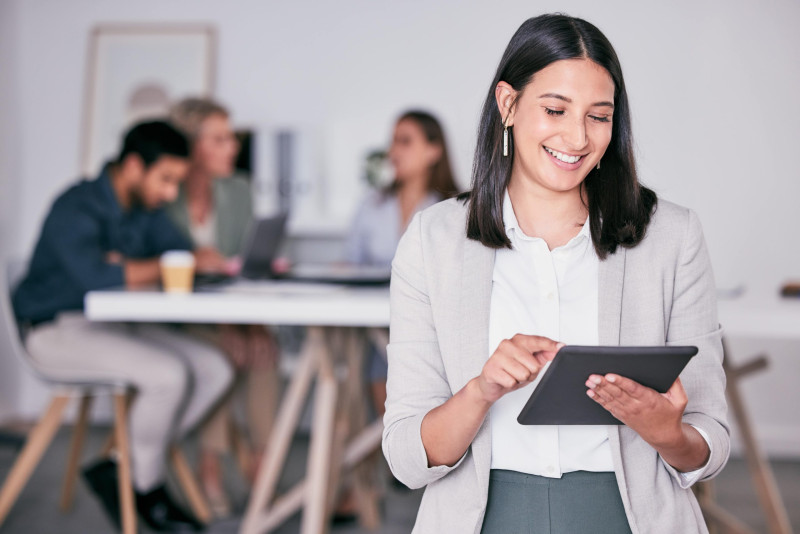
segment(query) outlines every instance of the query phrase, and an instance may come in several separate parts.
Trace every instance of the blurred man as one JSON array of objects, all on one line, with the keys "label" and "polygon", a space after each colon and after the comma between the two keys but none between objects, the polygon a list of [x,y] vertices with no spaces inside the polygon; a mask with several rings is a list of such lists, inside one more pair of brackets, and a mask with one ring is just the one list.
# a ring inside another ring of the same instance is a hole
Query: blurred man
[{"label": "blurred man", "polygon": [[[233,374],[222,352],[165,326],[92,323],[83,316],[83,300],[87,291],[118,286],[135,287],[159,281],[159,257],[165,250],[190,250],[190,245],[174,227],[160,207],[176,198],[179,184],[187,173],[189,149],[185,138],[165,122],[149,122],[136,125],[127,133],[118,159],[105,167],[96,180],[77,183],[57,198],[45,220],[27,275],[13,295],[15,314],[27,331],[26,344],[28,351],[45,372],[61,377],[79,379],[113,379],[127,382],[136,389],[129,420],[133,478],[138,512],[153,530],[171,532],[200,528],[197,522],[176,506],[164,488],[167,445],[193,427],[227,390]],[[83,472],[86,479],[119,527],[119,514],[115,465],[109,460],[102,460]],[[195,251],[198,270],[219,260],[203,251]]]}]

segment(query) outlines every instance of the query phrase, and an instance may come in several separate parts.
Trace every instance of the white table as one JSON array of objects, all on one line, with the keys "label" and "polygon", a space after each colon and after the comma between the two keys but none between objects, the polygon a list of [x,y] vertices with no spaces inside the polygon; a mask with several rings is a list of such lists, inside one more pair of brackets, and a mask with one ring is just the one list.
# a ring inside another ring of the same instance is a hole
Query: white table
[{"label": "white table", "polygon": [[782,298],[776,293],[772,295],[752,294],[746,293],[739,297],[731,299],[720,298],[718,303],[719,313],[719,320],[728,336],[735,337],[748,337],[787,340],[800,340],[800,298]]},{"label": "white table", "polygon": [[362,327],[389,327],[389,296],[387,287],[356,287],[337,285],[266,281],[241,281],[225,286],[202,288],[191,294],[169,294],[153,289],[137,291],[121,290],[91,291],[85,297],[85,313],[90,320],[111,321],[254,324]]},{"label": "white table", "polygon": [[[379,446],[382,428],[380,420],[367,426],[363,410],[363,393],[360,366],[366,327],[389,327],[389,288],[352,287],[284,282],[242,282],[183,295],[167,294],[154,289],[141,291],[109,290],[89,292],[85,299],[85,313],[89,319],[99,321],[117,321],[299,325],[325,328],[310,328],[308,340],[283,401],[268,444],[268,453],[259,471],[242,525],[242,533],[253,534],[274,529],[299,509],[304,508],[302,530],[303,534],[319,534],[327,529],[332,497],[336,490],[340,470],[355,466]],[[306,479],[276,499],[277,484],[312,381],[316,377],[314,416]],[[349,371],[343,388],[334,370],[334,359],[346,359]],[[338,332],[328,327],[346,327],[345,336],[338,335],[340,354],[335,354],[331,342]],[[370,504],[374,517],[376,508],[373,494],[362,502],[364,517]],[[344,422],[336,417],[337,405],[339,413],[350,412]],[[350,434],[356,434],[345,447],[344,441]],[[357,491],[367,491],[357,482]]]}]

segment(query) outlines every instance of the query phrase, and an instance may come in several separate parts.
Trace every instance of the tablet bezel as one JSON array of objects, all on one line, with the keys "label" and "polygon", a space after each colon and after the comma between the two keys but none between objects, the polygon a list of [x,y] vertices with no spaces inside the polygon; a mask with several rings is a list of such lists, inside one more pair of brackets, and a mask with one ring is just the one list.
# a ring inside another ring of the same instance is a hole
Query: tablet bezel
[{"label": "tablet bezel", "polygon": [[636,347],[567,345],[560,350],[544,374],[517,418],[518,423],[525,425],[618,425],[623,424],[600,405],[586,394],[587,389],[585,382],[591,374],[601,374],[614,373],[628,378],[662,393],[666,392],[698,350],[696,346],[642,346]]}]

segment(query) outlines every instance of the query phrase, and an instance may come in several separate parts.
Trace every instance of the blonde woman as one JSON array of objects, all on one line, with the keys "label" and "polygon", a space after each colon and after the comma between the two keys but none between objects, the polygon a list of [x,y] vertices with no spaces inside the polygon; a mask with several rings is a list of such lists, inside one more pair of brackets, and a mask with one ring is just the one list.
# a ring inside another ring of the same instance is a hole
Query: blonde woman
[{"label": "blonde woman", "polygon": [[[207,99],[190,98],[177,103],[171,111],[171,121],[187,135],[191,147],[189,172],[177,199],[168,209],[171,218],[195,245],[215,251],[217,271],[235,275],[239,265],[237,254],[252,216],[251,186],[245,178],[234,175],[234,165],[239,147],[230,123],[228,111],[218,103]],[[278,350],[274,338],[268,329],[259,325],[221,325],[204,331],[218,341],[237,370],[237,390],[244,389],[252,450],[258,453],[262,451],[274,418],[279,390],[277,367]],[[201,432],[200,478],[208,498],[217,516],[227,516],[231,511],[222,483],[220,456],[229,450],[232,404],[230,397],[209,419]],[[247,475],[252,479],[257,462],[251,460]]]}]

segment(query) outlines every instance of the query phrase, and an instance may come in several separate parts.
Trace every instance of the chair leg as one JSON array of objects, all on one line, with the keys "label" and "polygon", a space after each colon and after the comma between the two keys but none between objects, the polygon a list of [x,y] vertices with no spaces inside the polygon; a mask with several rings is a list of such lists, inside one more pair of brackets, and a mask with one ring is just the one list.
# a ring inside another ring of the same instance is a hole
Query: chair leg
[{"label": "chair leg", "polygon": [[181,451],[177,446],[171,446],[170,453],[171,462],[181,488],[189,502],[190,506],[198,520],[206,524],[210,522],[212,518],[211,510],[202,493],[198,483],[185,457]]},{"label": "chair leg", "polygon": [[66,395],[54,395],[47,410],[29,435],[25,445],[14,464],[0,492],[0,526],[3,523],[9,512],[53,438],[60,425],[62,414],[70,398]]},{"label": "chair leg", "polygon": [[[109,433],[100,451],[99,456],[102,458],[106,458],[110,457],[116,445],[115,430],[113,429]],[[125,395],[125,407],[126,413],[129,413],[130,409],[135,393],[132,391],[128,391]]]},{"label": "chair leg", "polygon": [[131,473],[131,466],[127,426],[128,418],[128,405],[126,393],[114,393],[114,413],[115,417],[114,432],[116,446],[119,455],[118,462],[118,484],[123,534],[136,534],[136,515]]},{"label": "chair leg", "polygon": [[79,465],[82,450],[88,424],[88,418],[90,411],[93,398],[90,394],[84,394],[81,398],[78,417],[73,431],[72,442],[70,448],[65,476],[62,488],[62,494],[60,502],[60,508],[63,514],[67,512],[72,508],[74,498],[74,491]]},{"label": "chair leg", "polygon": [[252,471],[252,453],[249,445],[248,440],[232,416],[229,422],[229,434],[231,438],[231,442],[238,467],[244,479],[252,483],[250,479]]}]

